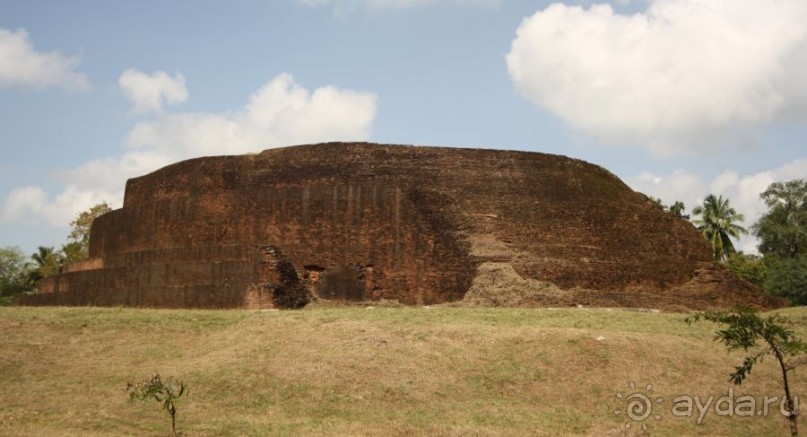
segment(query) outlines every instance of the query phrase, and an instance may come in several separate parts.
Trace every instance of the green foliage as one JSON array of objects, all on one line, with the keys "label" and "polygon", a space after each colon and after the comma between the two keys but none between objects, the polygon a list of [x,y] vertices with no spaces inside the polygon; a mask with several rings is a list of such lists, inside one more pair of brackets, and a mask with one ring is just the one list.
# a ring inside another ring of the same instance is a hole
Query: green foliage
[{"label": "green foliage", "polygon": [[648,200],[652,203],[660,208],[664,209],[664,205],[661,199],[651,196],[647,196]]},{"label": "green foliage", "polygon": [[752,255],[748,255],[741,253],[737,253],[730,256],[727,262],[726,266],[739,277],[744,280],[754,284],[758,286],[763,287],[768,274],[768,270],[766,265],[760,257]]},{"label": "green foliage", "polygon": [[156,374],[151,377],[137,383],[127,383],[127,389],[131,401],[146,401],[153,400],[162,404],[162,408],[171,416],[171,427],[172,435],[177,436],[176,427],[176,401],[188,392],[186,385],[180,381],[170,378],[163,380],[159,374]]},{"label": "green foliage", "polygon": [[686,208],[684,203],[680,201],[676,201],[670,206],[664,209],[676,217],[684,219],[688,221],[690,217],[688,214],[684,214]]},{"label": "green foliage", "polygon": [[0,305],[10,305],[14,296],[32,290],[34,284],[31,265],[25,260],[25,256],[19,248],[13,247],[0,248]]},{"label": "green foliage", "polygon": [[92,223],[95,218],[112,210],[105,201],[81,213],[70,223],[73,228],[69,236],[69,241],[57,252],[53,247],[39,246],[36,253],[31,255],[32,264],[26,261],[25,257],[19,248],[11,247],[0,248],[0,305],[9,305],[15,295],[34,290],[37,282],[43,278],[55,275],[60,272],[63,265],[82,260],[88,258],[89,234]]},{"label": "green foliage", "polygon": [[769,294],[787,297],[793,305],[807,305],[807,179],[798,179],[785,182],[773,182],[760,196],[768,207],[768,211],[752,227],[753,232],[760,240],[759,250],[764,256],[764,262],[768,271],[764,285],[765,291]]},{"label": "green foliage", "polygon": [[24,283],[27,271],[29,267],[25,261],[25,257],[20,249],[15,247],[0,248],[0,295],[5,296],[16,293],[18,288]]},{"label": "green foliage", "polygon": [[767,277],[764,283],[764,288],[767,294],[787,297],[792,305],[807,305],[807,252],[798,256],[790,258],[785,258],[774,255],[769,255],[765,257],[765,262],[768,272]]},{"label": "green foliage", "polygon": [[715,261],[726,261],[731,254],[737,253],[730,238],[739,238],[740,234],[747,234],[748,230],[736,223],[744,221],[744,216],[738,213],[731,207],[728,199],[724,199],[722,196],[716,197],[712,193],[704,199],[703,204],[693,208],[693,214],[701,217],[692,221],[698,228],[709,242],[713,250],[713,257]]},{"label": "green foliage", "polygon": [[63,264],[63,257],[61,253],[56,251],[51,247],[39,246],[37,252],[31,255],[31,259],[36,263],[36,267],[34,275],[37,280],[46,277],[52,276],[59,273],[60,269]]},{"label": "green foliage", "polygon": [[676,217],[684,219],[689,220],[690,216],[684,213],[686,208],[684,203],[680,201],[675,201],[672,205],[668,206],[663,203],[661,199],[651,196],[646,196],[651,203],[667,212]]},{"label": "green foliage", "polygon": [[112,211],[107,202],[102,202],[91,207],[89,210],[79,213],[74,220],[69,223],[72,229],[68,237],[68,243],[63,248],[67,262],[74,262],[89,258],[89,241],[92,224],[97,217]]},{"label": "green foliage", "polygon": [[760,195],[769,209],[752,228],[753,232],[760,240],[759,251],[766,255],[774,255],[784,258],[791,258],[796,257],[807,252],[807,180],[801,179],[785,182],[774,182]]},{"label": "green foliage", "polygon": [[0,278],[8,278],[17,274],[24,269],[24,255],[20,249],[16,247],[4,247],[0,249]]},{"label": "green foliage", "polygon": [[791,435],[797,435],[797,419],[798,413],[791,395],[787,373],[795,368],[797,357],[807,351],[807,344],[797,337],[787,326],[792,324],[787,318],[779,315],[772,315],[762,318],[753,309],[738,307],[733,312],[698,312],[686,318],[686,322],[690,324],[701,319],[726,326],[716,332],[715,340],[720,342],[729,350],[740,350],[750,352],[729,376],[729,380],[738,385],[742,383],[750,374],[754,366],[763,360],[766,355],[774,355],[781,369]]},{"label": "green foliage", "polygon": [[87,246],[79,242],[68,242],[62,246],[61,252],[63,257],[63,264],[68,264],[86,259],[87,259],[88,255],[87,250]]}]

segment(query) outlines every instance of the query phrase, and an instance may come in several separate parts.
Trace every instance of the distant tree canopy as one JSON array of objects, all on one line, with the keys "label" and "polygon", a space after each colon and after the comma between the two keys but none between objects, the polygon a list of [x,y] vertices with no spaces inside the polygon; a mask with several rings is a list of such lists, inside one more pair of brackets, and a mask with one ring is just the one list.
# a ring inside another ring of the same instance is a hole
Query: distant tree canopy
[{"label": "distant tree canopy", "polygon": [[651,196],[647,196],[648,200],[649,200],[655,205],[663,209],[664,209],[664,205],[662,200],[659,198],[658,198]]},{"label": "distant tree canopy", "polygon": [[682,219],[686,220],[690,220],[690,215],[684,213],[686,209],[685,204],[680,201],[676,201],[670,206],[665,209],[666,211],[675,216]]},{"label": "distant tree canopy", "polygon": [[88,258],[88,249],[86,245],[82,243],[78,242],[68,242],[62,246],[61,251],[62,256],[63,254],[63,264],[68,264]]},{"label": "distant tree canopy", "polygon": [[[11,303],[11,299],[16,295],[34,290],[38,281],[42,278],[56,274],[60,271],[64,258],[60,252],[55,251],[53,247],[40,246],[37,251],[27,258],[20,249],[15,247],[0,248],[0,304],[7,305]],[[32,259],[33,263],[28,261]]]},{"label": "distant tree canopy", "polygon": [[22,251],[16,247],[4,247],[0,249],[0,279],[7,279],[14,276],[24,269],[25,263],[25,257]]},{"label": "distant tree canopy", "polygon": [[767,267],[760,256],[750,255],[741,253],[737,253],[729,256],[726,266],[738,276],[742,279],[758,286],[763,287],[768,275]]},{"label": "distant tree canopy", "polygon": [[768,211],[752,227],[752,231],[760,240],[759,250],[764,256],[763,260],[767,270],[767,276],[764,282],[764,288],[767,293],[787,297],[793,305],[807,305],[807,182],[803,178],[784,182],[774,182],[759,196],[768,207]]},{"label": "distant tree canopy", "polygon": [[786,297],[790,300],[791,305],[807,305],[807,254],[803,254],[792,258],[786,258],[775,256],[765,256],[765,263],[767,270],[767,275],[764,284],[764,291],[769,294]]},{"label": "distant tree canopy", "polygon": [[31,263],[27,262],[26,257],[20,249],[16,247],[4,247],[0,249],[0,304],[9,304],[12,297],[18,294],[31,290],[35,282],[35,278],[32,276],[33,268]]},{"label": "distant tree canopy", "polygon": [[35,275],[38,276],[37,280],[46,277],[59,273],[61,267],[64,263],[64,259],[63,255],[52,247],[39,246],[37,252],[31,255],[31,259],[35,262],[36,266]]},{"label": "distant tree canopy", "polygon": [[807,181],[802,179],[785,182],[774,182],[760,196],[769,209],[752,228],[753,233],[760,239],[759,251],[766,255],[776,255],[780,257],[793,258],[807,251]]},{"label": "distant tree canopy", "polygon": [[15,247],[0,248],[0,304],[9,304],[12,297],[22,293],[34,290],[38,281],[45,277],[51,276],[59,273],[63,265],[89,258],[89,235],[92,222],[99,216],[112,210],[105,201],[79,214],[70,224],[72,228],[67,241],[58,251],[53,247],[41,246],[30,257],[26,257],[20,249]]},{"label": "distant tree canopy", "polygon": [[680,201],[676,201],[670,206],[665,205],[661,199],[651,196],[647,196],[650,201],[657,206],[676,217],[684,219],[689,220],[690,216],[684,213],[686,209],[684,203]]},{"label": "distant tree canopy", "polygon": [[89,258],[89,244],[90,232],[93,221],[98,217],[112,211],[107,202],[102,202],[91,207],[89,210],[79,213],[74,220],[69,223],[72,228],[68,238],[68,243],[63,246],[62,250],[66,263],[78,261]]},{"label": "distant tree canopy", "polygon": [[704,199],[702,204],[695,207],[692,212],[696,217],[693,222],[711,244],[714,261],[725,261],[736,252],[731,239],[738,238],[742,234],[749,233],[745,228],[738,224],[744,220],[744,216],[733,209],[730,205],[729,199],[711,194]]}]

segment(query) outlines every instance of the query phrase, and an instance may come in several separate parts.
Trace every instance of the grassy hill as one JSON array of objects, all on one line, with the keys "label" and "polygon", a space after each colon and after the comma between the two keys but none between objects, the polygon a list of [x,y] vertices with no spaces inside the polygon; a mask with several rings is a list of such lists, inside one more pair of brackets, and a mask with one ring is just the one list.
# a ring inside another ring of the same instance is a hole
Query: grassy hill
[{"label": "grassy hill", "polygon": [[[753,396],[760,411],[764,396],[782,396],[775,361],[766,359],[741,387],[733,387],[726,377],[744,355],[727,352],[712,340],[715,327],[707,322],[688,327],[680,314],[594,309],[400,308],[317,308],[298,311],[213,311],[104,308],[52,308],[0,307],[0,435],[167,435],[170,421],[157,403],[129,403],[125,384],[155,374],[178,377],[190,386],[190,395],[178,402],[178,425],[185,435],[262,436],[272,434],[339,435],[639,435],[644,423],[653,435],[788,435],[786,422],[773,403],[768,414],[745,417],[717,415],[714,403],[733,388],[734,403],[744,394]],[[714,397],[700,425],[696,408],[691,417],[676,417],[671,410],[676,396],[698,396],[702,403]],[[653,400],[651,415],[636,423],[627,417],[625,398],[638,392]],[[807,335],[807,310],[799,308],[782,311],[796,322],[796,331]],[[795,394],[807,394],[807,367],[793,371]]]}]

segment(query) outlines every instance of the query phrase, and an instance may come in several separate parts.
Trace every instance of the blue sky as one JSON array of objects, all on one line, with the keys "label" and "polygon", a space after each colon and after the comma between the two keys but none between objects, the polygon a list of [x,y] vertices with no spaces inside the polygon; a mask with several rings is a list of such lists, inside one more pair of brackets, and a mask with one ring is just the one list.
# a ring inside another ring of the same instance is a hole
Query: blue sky
[{"label": "blue sky", "polygon": [[[0,246],[18,246],[30,253],[39,245],[62,245],[74,214],[102,200],[120,207],[125,180],[189,157],[242,153],[280,146],[331,140],[362,140],[390,143],[525,150],[564,154],[607,167],[635,189],[671,202],[682,199],[690,209],[709,192],[727,195],[751,225],[764,209],[757,196],[770,182],[807,176],[807,25],[807,3],[802,0],[637,0],[602,1],[418,0],[137,1],[0,1]],[[744,238],[739,247],[753,251],[754,238]]]}]

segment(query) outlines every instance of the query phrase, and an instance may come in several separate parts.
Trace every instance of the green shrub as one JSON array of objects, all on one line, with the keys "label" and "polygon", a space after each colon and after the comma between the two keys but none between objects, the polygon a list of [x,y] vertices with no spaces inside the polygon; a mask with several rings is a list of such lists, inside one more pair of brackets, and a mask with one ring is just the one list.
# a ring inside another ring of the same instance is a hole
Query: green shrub
[{"label": "green shrub", "polygon": [[767,276],[767,267],[761,258],[757,256],[739,253],[730,256],[726,265],[729,269],[742,279],[758,286],[763,287]]}]

